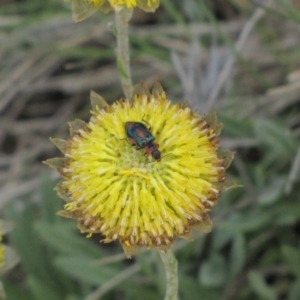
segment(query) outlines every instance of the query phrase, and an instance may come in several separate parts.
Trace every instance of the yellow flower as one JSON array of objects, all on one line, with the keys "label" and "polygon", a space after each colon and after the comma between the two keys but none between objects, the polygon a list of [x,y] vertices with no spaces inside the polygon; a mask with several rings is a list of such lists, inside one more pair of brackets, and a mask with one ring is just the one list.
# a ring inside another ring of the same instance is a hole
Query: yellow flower
[{"label": "yellow flower", "polygon": [[[10,246],[3,244],[3,235],[12,230],[13,226],[14,225],[10,222],[0,219],[0,275],[2,275],[6,272],[14,267],[19,261],[19,259],[16,253]],[[0,280],[0,299],[4,299],[5,292],[4,292],[2,283]]]},{"label": "yellow flower", "polygon": [[[110,106],[97,94],[92,94],[92,117],[87,124],[82,121],[75,121],[70,124],[71,138],[67,141],[52,139],[58,148],[65,154],[65,158],[54,158],[45,162],[52,167],[57,168],[63,178],[57,187],[58,194],[65,199],[67,203],[59,214],[78,220],[80,231],[91,234],[100,232],[104,237],[103,242],[108,243],[116,240],[120,241],[127,255],[132,254],[138,246],[154,247],[167,250],[176,237],[188,237],[193,229],[208,233],[212,229],[208,213],[218,200],[225,180],[225,170],[229,165],[233,157],[232,152],[219,149],[218,136],[221,130],[221,125],[217,124],[215,115],[202,117],[183,104],[172,104],[159,84],[156,84],[151,93],[142,85],[136,86],[132,100],[119,100]],[[140,122],[156,140],[139,150],[132,143],[134,139],[129,140],[125,128],[125,122]],[[150,144],[161,152],[160,161],[152,157]]]},{"label": "yellow flower", "polygon": [[[12,223],[0,219],[0,277],[4,274],[9,270],[10,270],[19,262],[19,258],[17,256],[16,252],[9,246],[3,244],[3,235],[7,233],[8,231],[12,230]],[[6,296],[3,283],[0,279],[0,299],[7,299]]]},{"label": "yellow flower", "polygon": [[114,9],[119,9],[124,8],[133,9],[137,7],[147,12],[154,12],[158,8],[159,4],[159,0],[65,0],[68,1],[72,1],[73,18],[75,22],[79,22],[85,19],[95,12],[95,11],[100,10],[106,13]]}]

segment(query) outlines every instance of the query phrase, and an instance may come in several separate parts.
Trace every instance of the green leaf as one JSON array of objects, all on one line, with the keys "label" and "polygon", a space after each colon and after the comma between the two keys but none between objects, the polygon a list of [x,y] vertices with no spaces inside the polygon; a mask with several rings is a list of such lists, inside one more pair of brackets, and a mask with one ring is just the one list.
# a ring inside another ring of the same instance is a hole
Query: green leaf
[{"label": "green leaf", "polygon": [[251,122],[247,121],[243,119],[242,120],[229,116],[219,113],[218,116],[221,123],[223,123],[223,134],[228,134],[232,136],[244,138],[250,138],[254,137],[253,130]]},{"label": "green leaf", "polygon": [[267,145],[271,148],[274,153],[285,155],[294,155],[296,149],[296,145],[295,141],[292,137],[288,129],[277,122],[272,121],[265,119],[258,119],[253,123],[256,136],[261,140],[261,142]]},{"label": "green leaf", "polygon": [[[121,299],[132,300],[140,299],[145,300],[150,300],[163,299],[163,294],[159,294],[153,287],[146,285],[141,284],[141,282],[135,281],[136,282],[131,281],[129,282],[127,281],[122,283],[121,282],[120,286],[122,289],[122,293],[124,293],[124,295]],[[108,299],[113,299],[111,298],[105,298]]]},{"label": "green leaf", "polygon": [[[218,289],[214,288],[210,288],[199,285],[199,282],[192,277],[184,274],[180,274],[179,277],[179,294],[183,297],[179,299],[190,300],[200,299],[207,300],[220,300],[221,298],[221,293]],[[194,295],[199,295],[198,297]]]},{"label": "green leaf", "polygon": [[245,262],[246,258],[246,243],[244,235],[240,234],[236,234],[234,238],[230,254],[230,271],[231,275],[236,275],[242,268]]},{"label": "green leaf", "polygon": [[41,184],[39,188],[39,191],[40,197],[42,201],[41,209],[42,213],[42,218],[50,222],[55,222],[59,221],[59,218],[55,215],[58,210],[62,208],[63,204],[63,203],[54,190],[55,183],[51,180],[50,176],[50,172],[45,172],[41,174]]},{"label": "green leaf", "polygon": [[53,259],[53,253],[47,249],[37,234],[33,227],[35,221],[37,216],[36,211],[36,204],[27,204],[25,210],[19,211],[15,211],[11,210],[11,217],[17,225],[14,230],[9,235],[12,246],[16,251],[20,258],[22,266],[26,273],[30,274],[33,278],[37,278],[41,281],[45,282],[49,288],[57,291],[74,287],[70,281],[55,269],[52,263]]},{"label": "green leaf", "polygon": [[75,254],[79,255],[90,256],[94,258],[100,258],[105,254],[103,249],[101,249],[100,244],[98,247],[88,239],[84,237],[79,233],[77,228],[72,224],[68,221],[63,221],[52,224],[45,222],[40,221],[36,224],[35,228],[39,235],[41,239],[54,249],[55,249],[61,253],[68,254]]},{"label": "green leaf", "polygon": [[292,284],[289,290],[288,296],[288,300],[299,300],[300,298],[300,281],[296,281],[296,282]]},{"label": "green leaf", "polygon": [[33,300],[33,296],[31,292],[27,289],[25,289],[24,285],[20,285],[20,283],[12,283],[6,280],[4,280],[4,285],[5,291],[7,298],[5,299],[10,300]]},{"label": "green leaf", "polygon": [[73,256],[67,255],[69,256],[60,256],[54,260],[56,266],[67,274],[74,278],[86,283],[100,285],[111,279],[118,274],[120,270],[115,267],[109,266],[99,266],[96,264],[94,259],[83,257]]},{"label": "green leaf", "polygon": [[300,280],[300,250],[287,245],[283,245],[281,251],[282,249],[282,252],[284,259],[293,273],[297,276],[298,280]]},{"label": "green leaf", "polygon": [[214,230],[212,235],[213,241],[213,249],[219,250],[222,248],[232,240],[235,234],[231,231],[225,229],[221,226],[219,226],[215,229]]},{"label": "green leaf", "polygon": [[0,283],[0,299],[6,299],[6,294],[4,288],[3,282],[1,280]]},{"label": "green leaf", "polygon": [[30,276],[29,276],[28,280],[28,284],[30,288],[30,289],[37,300],[43,298],[41,299],[45,300],[62,299],[63,298],[61,293],[59,293],[59,290],[52,289],[47,283],[48,282],[43,281],[36,277]]},{"label": "green leaf", "polygon": [[265,187],[262,191],[258,197],[258,203],[262,204],[263,205],[268,205],[273,204],[280,199],[283,194],[283,190],[286,183],[286,177],[281,176],[283,177],[279,177],[272,181],[272,183],[265,186]]},{"label": "green leaf", "polygon": [[279,203],[275,206],[272,208],[272,212],[276,218],[280,217],[281,216],[291,216],[295,218],[295,220],[299,219],[300,217],[300,203],[299,201],[297,202],[293,202],[287,203],[285,202]]},{"label": "green leaf", "polygon": [[266,226],[271,221],[272,217],[271,215],[267,214],[263,211],[257,210],[258,211],[252,210],[249,214],[235,213],[235,215],[231,218],[219,225],[219,227],[221,227],[224,229],[229,230],[233,232],[250,232],[258,230]]},{"label": "green leaf", "polygon": [[226,263],[224,257],[218,254],[213,254],[210,258],[201,265],[199,272],[199,280],[202,284],[206,286],[215,287],[222,286],[226,281],[227,274],[226,267]]},{"label": "green leaf", "polygon": [[276,300],[278,299],[276,294],[274,290],[266,284],[266,283],[263,276],[257,272],[253,271],[248,273],[248,279],[250,286],[255,293],[260,299],[265,300]]}]

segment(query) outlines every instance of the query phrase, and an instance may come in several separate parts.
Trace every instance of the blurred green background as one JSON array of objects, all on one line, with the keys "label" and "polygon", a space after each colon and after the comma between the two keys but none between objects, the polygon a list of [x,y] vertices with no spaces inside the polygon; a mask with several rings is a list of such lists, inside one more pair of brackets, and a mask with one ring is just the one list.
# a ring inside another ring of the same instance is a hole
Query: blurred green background
[{"label": "blurred green background", "polygon": [[[244,187],[224,192],[212,215],[214,226],[212,233],[195,237],[194,242],[178,241],[173,246],[179,265],[180,300],[278,299],[300,300],[300,47],[300,1],[294,0],[247,1],[237,0],[161,0],[161,6],[153,15],[136,10],[130,25],[131,63],[135,84],[143,80],[150,89],[156,81],[160,81],[173,101],[187,101],[202,114],[215,110],[224,126],[221,141],[223,147],[236,151],[236,157],[228,173],[228,177]],[[75,221],[66,220],[55,215],[63,206],[63,201],[56,196],[53,189],[59,177],[40,162],[60,154],[49,141],[49,136],[63,138],[68,136],[68,122],[76,118],[89,119],[89,92],[93,89],[111,103],[122,96],[114,55],[113,14],[98,13],[81,23],[73,24],[69,4],[59,0],[1,0],[0,7],[0,207],[4,219],[13,221],[15,229],[4,237],[4,241],[15,249],[20,259],[20,263],[2,276],[8,300],[128,300],[135,299],[152,300],[163,299],[165,286],[164,271],[156,251],[145,251],[127,261],[120,245],[116,243],[105,245],[99,243],[100,235],[87,239],[77,231]]]}]

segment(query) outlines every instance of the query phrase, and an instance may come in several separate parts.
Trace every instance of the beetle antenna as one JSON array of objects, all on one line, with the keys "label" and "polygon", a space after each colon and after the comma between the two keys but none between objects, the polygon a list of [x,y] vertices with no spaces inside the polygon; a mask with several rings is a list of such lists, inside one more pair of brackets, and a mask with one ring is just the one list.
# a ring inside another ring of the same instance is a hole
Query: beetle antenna
[{"label": "beetle antenna", "polygon": [[150,127],[147,129],[151,130],[151,125],[144,119],[145,113],[142,118],[142,121],[148,125]]}]

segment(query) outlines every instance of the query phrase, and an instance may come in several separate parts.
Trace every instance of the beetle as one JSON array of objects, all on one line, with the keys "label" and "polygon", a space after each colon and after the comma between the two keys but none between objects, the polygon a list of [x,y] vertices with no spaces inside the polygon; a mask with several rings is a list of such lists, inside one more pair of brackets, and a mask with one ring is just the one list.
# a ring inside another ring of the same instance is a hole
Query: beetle
[{"label": "beetle", "polygon": [[148,128],[142,123],[138,122],[126,122],[125,125],[125,129],[127,136],[131,142],[132,144],[137,146],[137,150],[144,148],[150,143],[154,141],[155,139]]},{"label": "beetle", "polygon": [[139,122],[136,122],[130,121],[125,123],[125,129],[127,136],[131,142],[136,148],[138,150],[145,148],[145,151],[147,155],[151,155],[155,160],[159,161],[161,158],[161,153],[158,149],[158,144],[154,143],[155,138],[153,136],[150,131],[143,123]]}]

